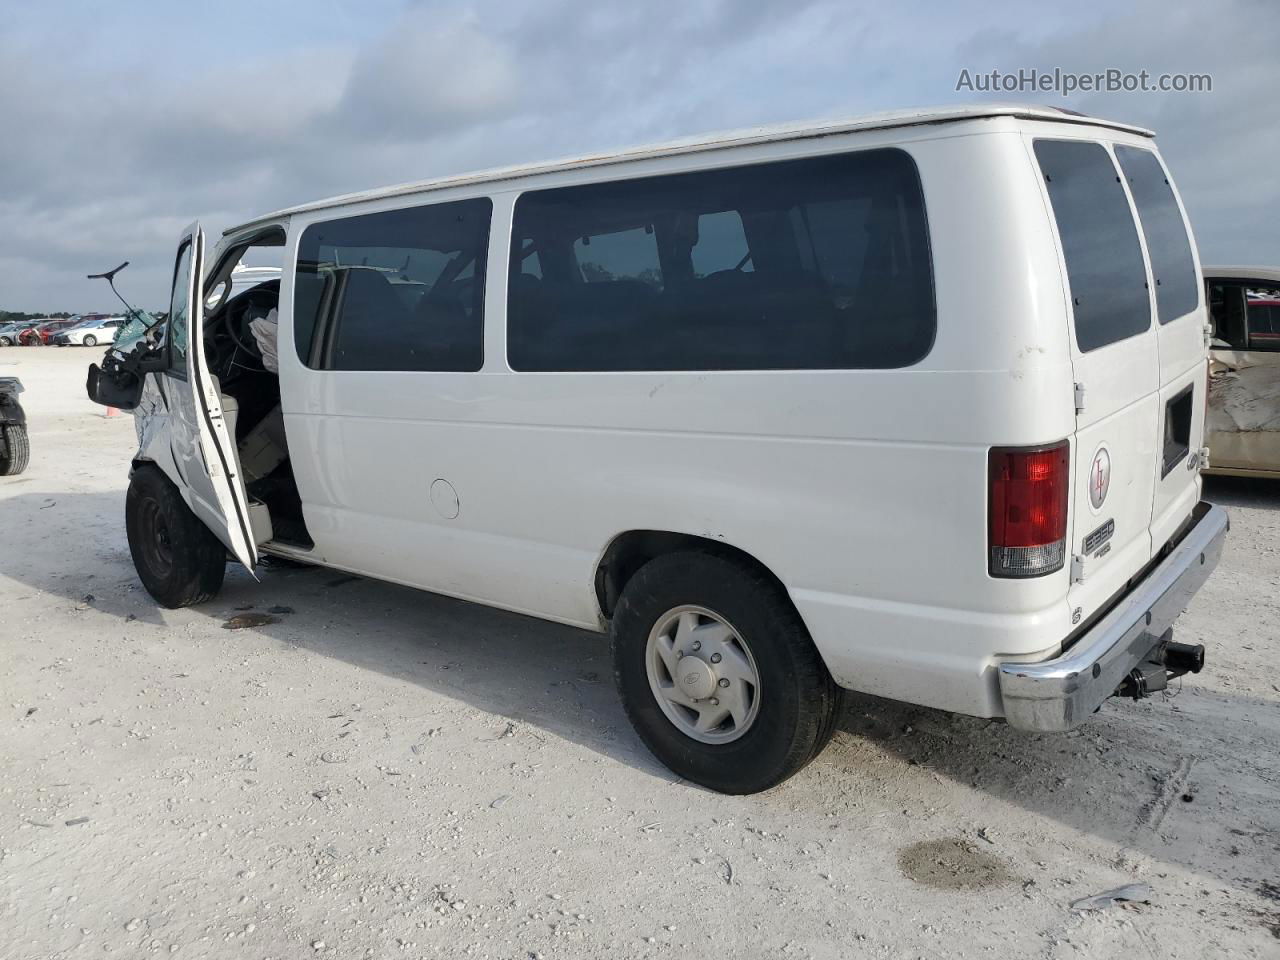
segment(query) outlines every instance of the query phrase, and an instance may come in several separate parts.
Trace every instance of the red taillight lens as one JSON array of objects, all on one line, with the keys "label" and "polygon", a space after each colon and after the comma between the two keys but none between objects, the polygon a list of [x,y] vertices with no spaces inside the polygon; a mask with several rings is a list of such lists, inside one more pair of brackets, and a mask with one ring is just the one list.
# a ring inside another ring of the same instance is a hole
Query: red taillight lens
[{"label": "red taillight lens", "polygon": [[989,454],[989,540],[990,574],[997,577],[1035,577],[1062,569],[1065,558],[1069,482],[1070,445],[1065,441],[1050,448],[993,448]]}]

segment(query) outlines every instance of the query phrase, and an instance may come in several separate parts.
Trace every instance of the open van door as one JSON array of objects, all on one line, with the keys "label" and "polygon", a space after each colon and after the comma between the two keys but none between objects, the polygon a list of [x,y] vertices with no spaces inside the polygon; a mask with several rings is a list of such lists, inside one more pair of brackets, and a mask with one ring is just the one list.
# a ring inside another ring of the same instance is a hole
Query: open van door
[{"label": "open van door", "polygon": [[173,478],[193,512],[213,531],[233,555],[252,573],[257,561],[257,552],[250,526],[248,500],[239,469],[235,439],[224,416],[219,386],[207,368],[203,334],[204,304],[203,289],[204,235],[197,221],[184,230],[178,246],[165,340],[168,357],[167,369],[158,376],[160,390],[167,408],[173,461],[178,476]]}]

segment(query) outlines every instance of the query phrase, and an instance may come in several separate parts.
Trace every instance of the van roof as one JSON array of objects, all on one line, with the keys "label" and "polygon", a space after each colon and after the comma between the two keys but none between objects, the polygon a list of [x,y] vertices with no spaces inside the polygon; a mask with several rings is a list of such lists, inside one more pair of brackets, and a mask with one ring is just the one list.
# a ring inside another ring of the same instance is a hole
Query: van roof
[{"label": "van roof", "polygon": [[996,102],[980,104],[890,111],[841,119],[762,126],[673,140],[667,142],[547,162],[490,169],[350,193],[282,209],[225,229],[224,236],[261,223],[282,219],[294,214],[385,198],[466,185],[508,180],[583,167],[591,167],[663,156],[702,152],[739,146],[880,129],[1000,117],[1073,123],[1104,127],[1149,137],[1155,136],[1149,129],[1088,116],[1063,108]]},{"label": "van roof", "polygon": [[1234,266],[1202,266],[1203,276],[1207,279],[1257,280],[1280,283],[1280,268],[1276,267],[1232,265]]}]

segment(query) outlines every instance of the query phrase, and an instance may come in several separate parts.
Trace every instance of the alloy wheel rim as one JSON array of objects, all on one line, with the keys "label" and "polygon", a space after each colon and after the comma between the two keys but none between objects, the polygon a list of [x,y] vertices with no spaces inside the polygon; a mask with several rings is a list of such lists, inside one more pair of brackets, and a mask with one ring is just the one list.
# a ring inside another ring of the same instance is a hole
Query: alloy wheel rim
[{"label": "alloy wheel rim", "polygon": [[739,739],[747,733],[758,716],[760,701],[760,677],[753,655],[738,631],[722,616],[704,607],[682,604],[656,619],[647,639],[645,661],[650,688],[665,716],[685,735],[704,744],[725,744]]}]

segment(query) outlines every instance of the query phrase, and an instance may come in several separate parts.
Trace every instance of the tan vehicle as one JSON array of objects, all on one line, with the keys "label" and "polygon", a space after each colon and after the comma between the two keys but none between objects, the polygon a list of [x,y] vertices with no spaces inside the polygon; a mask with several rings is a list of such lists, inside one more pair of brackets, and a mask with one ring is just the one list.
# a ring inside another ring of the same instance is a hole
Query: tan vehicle
[{"label": "tan vehicle", "polygon": [[1257,267],[1204,267],[1203,271],[1213,332],[1210,356],[1210,381],[1205,431],[1210,463],[1205,473],[1280,478],[1280,269]]}]

